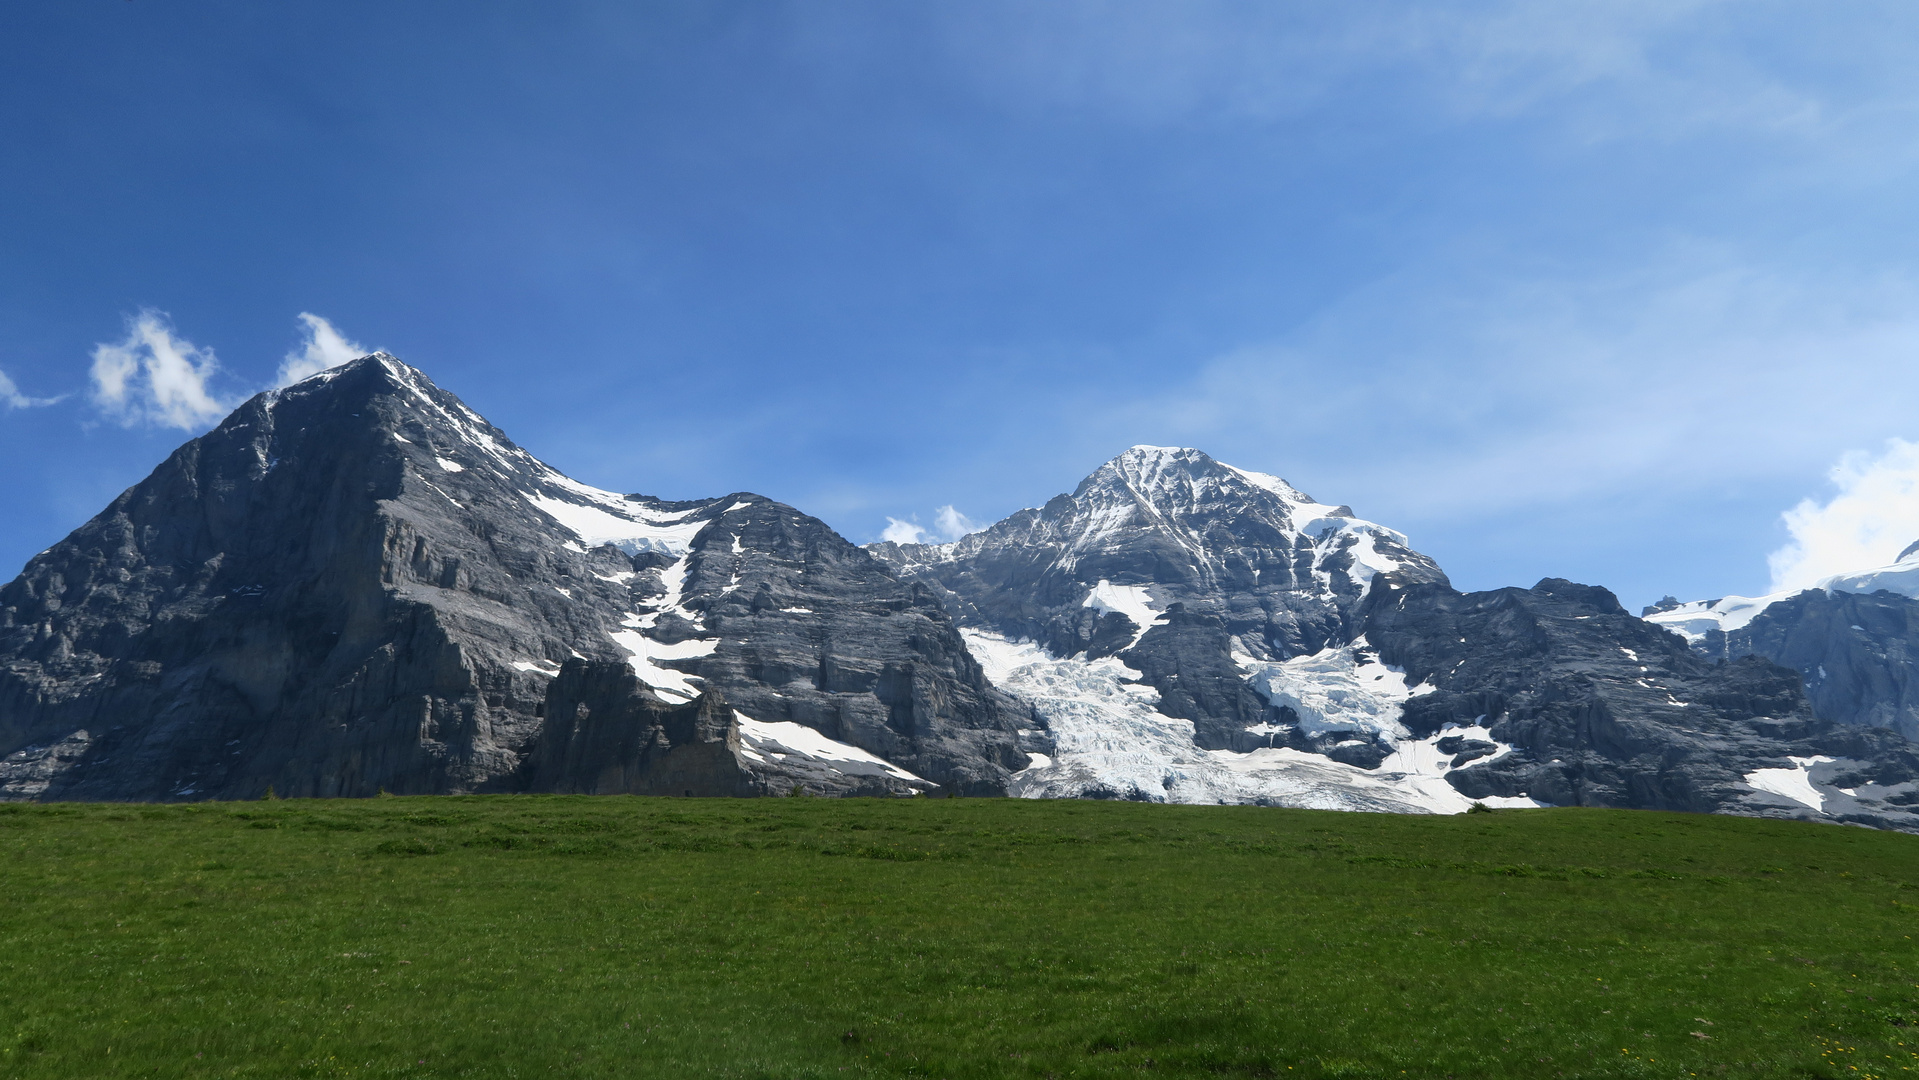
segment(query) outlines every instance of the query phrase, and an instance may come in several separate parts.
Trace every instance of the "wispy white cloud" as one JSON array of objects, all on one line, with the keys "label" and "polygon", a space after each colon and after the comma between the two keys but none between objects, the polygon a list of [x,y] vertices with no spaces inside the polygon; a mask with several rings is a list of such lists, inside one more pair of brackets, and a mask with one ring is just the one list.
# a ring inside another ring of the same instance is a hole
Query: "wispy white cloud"
[{"label": "wispy white cloud", "polygon": [[1792,540],[1769,556],[1774,591],[1803,589],[1830,575],[1890,564],[1903,549],[1919,539],[1919,444],[1895,438],[1888,441],[1884,452],[1876,456],[1857,451],[1844,455],[1829,475],[1838,492],[1825,501],[1808,498],[1782,515]]},{"label": "wispy white cloud", "polygon": [[900,543],[950,542],[983,527],[949,504],[940,507],[935,511],[934,524],[931,529],[920,526],[916,514],[905,520],[888,516],[888,526],[882,531],[881,540]]},{"label": "wispy white cloud", "polygon": [[36,398],[25,395],[4,371],[0,371],[0,404],[9,409],[22,409],[52,405],[64,399],[65,395],[51,398]]},{"label": "wispy white cloud", "polygon": [[212,350],[200,348],[175,335],[164,314],[148,308],[129,320],[128,334],[121,342],[97,344],[92,355],[92,399],[103,413],[127,426],[144,423],[191,430],[212,424],[232,408],[232,403],[214,395],[206,384],[220,369]]},{"label": "wispy white cloud", "polygon": [[302,311],[298,317],[305,324],[305,339],[300,348],[286,354],[278,374],[276,385],[282,387],[290,385],[323,371],[366,355],[371,351],[358,343],[345,338],[326,318]]},{"label": "wispy white cloud", "polygon": [[[1056,3],[983,2],[941,9],[942,33],[957,63],[987,92],[1018,108],[1056,108],[1145,124],[1276,119],[1380,91],[1405,95],[1411,107],[1450,117],[1509,116],[1552,110],[1556,125],[1576,138],[1657,138],[1698,130],[1807,131],[1843,122],[1856,102],[1891,91],[1910,104],[1918,84],[1901,49],[1886,47],[1914,17],[1894,4],[1814,13],[1725,0],[1505,0],[1409,5],[1388,0],[1363,0],[1319,7],[1206,0],[1171,5],[1144,0],[1062,0]],[[1783,52],[1772,43],[1783,37],[1794,44]],[[1847,78],[1829,78],[1842,65]]]}]

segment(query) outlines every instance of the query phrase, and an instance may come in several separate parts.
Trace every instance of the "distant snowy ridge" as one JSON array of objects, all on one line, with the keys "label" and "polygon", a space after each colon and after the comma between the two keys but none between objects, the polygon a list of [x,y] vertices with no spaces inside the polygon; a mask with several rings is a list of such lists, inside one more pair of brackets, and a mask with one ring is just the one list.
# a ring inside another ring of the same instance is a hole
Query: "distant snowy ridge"
[{"label": "distant snowy ridge", "polygon": [[[1798,595],[1805,590],[1789,590],[1758,597],[1728,596],[1714,600],[1696,601],[1649,612],[1643,616],[1649,621],[1678,633],[1692,643],[1702,642],[1708,632],[1715,630],[1730,633],[1747,626],[1757,617],[1775,604]],[[1919,599],[1919,543],[1904,549],[1899,560],[1884,566],[1832,575],[1818,581],[1812,588],[1831,594],[1836,592],[1870,594],[1881,590]]]}]

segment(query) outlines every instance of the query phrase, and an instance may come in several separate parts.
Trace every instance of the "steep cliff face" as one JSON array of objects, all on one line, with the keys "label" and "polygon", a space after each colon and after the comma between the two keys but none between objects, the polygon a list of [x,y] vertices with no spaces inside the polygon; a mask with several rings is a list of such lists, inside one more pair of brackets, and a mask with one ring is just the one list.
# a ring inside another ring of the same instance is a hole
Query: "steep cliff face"
[{"label": "steep cliff face", "polygon": [[1744,626],[1701,642],[1700,651],[1707,656],[1761,656],[1799,672],[1816,715],[1845,724],[1893,729],[1908,739],[1919,739],[1919,600],[1884,590],[1869,595],[1813,589],[1775,603]]},{"label": "steep cliff face", "polygon": [[1816,715],[1842,724],[1894,729],[1909,739],[1919,738],[1919,598],[1919,543],[1906,548],[1891,565],[1830,576],[1810,589],[1750,598],[1735,596],[1683,604],[1671,598],[1642,612],[1644,619],[1682,636],[1698,654],[1711,658],[1763,657],[1799,671]]},{"label": "steep cliff face", "polygon": [[[525,761],[543,731],[549,685],[569,659],[624,665],[666,704],[690,703],[708,688],[778,721],[827,726],[828,749],[903,755],[916,785],[1003,791],[1024,711],[986,683],[939,604],[809,517],[754,495],[678,504],[590,489],[546,467],[413,368],[377,354],[250,401],[213,431],[189,443],[82,529],[39,556],[0,595],[0,796],[15,798],[174,799],[284,795],[357,795],[514,789],[534,782]],[[813,778],[822,792],[868,784],[828,768]]]}]

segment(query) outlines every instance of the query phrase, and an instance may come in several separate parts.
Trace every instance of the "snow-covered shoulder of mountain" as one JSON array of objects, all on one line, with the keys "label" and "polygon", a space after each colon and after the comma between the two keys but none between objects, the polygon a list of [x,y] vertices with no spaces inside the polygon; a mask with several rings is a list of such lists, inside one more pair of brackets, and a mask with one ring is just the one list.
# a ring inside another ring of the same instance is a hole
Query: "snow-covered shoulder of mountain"
[{"label": "snow-covered shoulder of mountain", "polygon": [[1816,587],[1829,592],[1842,592],[1868,594],[1883,590],[1919,599],[1919,543],[1905,549],[1899,560],[1885,566],[1833,575],[1818,582]]},{"label": "snow-covered shoulder of mountain", "polygon": [[[1701,644],[1712,630],[1730,633],[1744,628],[1773,605],[1798,595],[1805,590],[1788,590],[1757,597],[1731,596],[1651,609],[1643,616],[1648,621],[1679,634],[1692,644]],[[1832,575],[1818,581],[1812,588],[1829,594],[1844,593],[1868,595],[1882,590],[1919,599],[1919,543],[1903,550],[1897,561],[1884,566]]]},{"label": "snow-covered shoulder of mountain", "polygon": [[1644,614],[1644,619],[1682,636],[1691,644],[1702,643],[1710,631],[1732,632],[1744,627],[1773,604],[1797,594],[1789,591],[1757,597],[1729,596],[1712,600],[1690,602]]}]

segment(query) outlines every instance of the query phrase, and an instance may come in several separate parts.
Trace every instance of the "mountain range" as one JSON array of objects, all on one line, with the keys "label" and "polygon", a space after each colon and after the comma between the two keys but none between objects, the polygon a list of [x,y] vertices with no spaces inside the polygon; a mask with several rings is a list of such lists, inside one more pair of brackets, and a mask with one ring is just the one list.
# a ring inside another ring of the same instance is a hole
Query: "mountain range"
[{"label": "mountain range", "polygon": [[1780,597],[1663,604],[1634,617],[1605,589],[1552,578],[1526,588],[1463,594],[1400,533],[1194,449],[1135,446],[1098,468],[1072,491],[947,544],[853,544],[802,511],[748,492],[686,502],[598,490],[550,469],[416,369],[377,353],[250,400],[0,587],[0,799],[149,800],[532,791],[682,795],[1015,795],[1440,812],[1487,806],[1595,805],[1806,818],[1919,831],[1919,694],[1911,677],[1919,557]]}]

